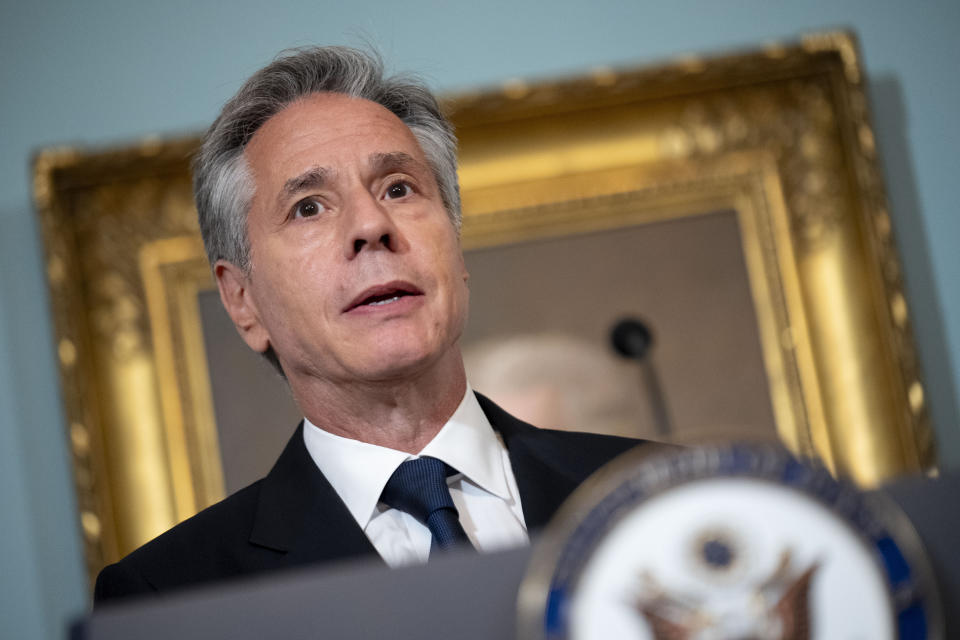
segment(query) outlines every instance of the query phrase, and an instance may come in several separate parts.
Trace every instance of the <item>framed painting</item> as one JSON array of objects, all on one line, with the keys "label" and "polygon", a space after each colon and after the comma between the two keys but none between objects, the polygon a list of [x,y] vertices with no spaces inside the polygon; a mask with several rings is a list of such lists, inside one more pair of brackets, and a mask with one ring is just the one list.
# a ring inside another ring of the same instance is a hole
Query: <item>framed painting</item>
[{"label": "framed painting", "polygon": [[[712,58],[688,58],[648,69],[598,69],[582,77],[501,87],[447,98],[444,104],[459,133],[464,223],[462,241],[471,275],[471,320],[462,341],[473,386],[536,420],[690,442],[712,437],[776,437],[794,452],[819,458],[832,470],[867,487],[904,472],[930,470],[935,453],[864,90],[864,74],[853,35],[830,32],[753,52]],[[200,241],[190,187],[189,162],[199,140],[146,140],[130,148],[95,151],[50,149],[36,158],[35,195],[44,237],[65,411],[90,573],[265,472],[299,418],[280,380],[261,359],[242,348],[218,301]],[[654,342],[642,367],[610,355],[609,329],[622,318],[639,318],[648,325]],[[560,416],[541,413],[558,398],[576,398]]]}]

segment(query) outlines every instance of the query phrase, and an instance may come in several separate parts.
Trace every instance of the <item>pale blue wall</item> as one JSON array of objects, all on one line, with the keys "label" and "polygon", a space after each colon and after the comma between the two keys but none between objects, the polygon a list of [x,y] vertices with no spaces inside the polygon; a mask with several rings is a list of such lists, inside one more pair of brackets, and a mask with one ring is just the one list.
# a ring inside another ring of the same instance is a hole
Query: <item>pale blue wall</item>
[{"label": "pale blue wall", "polygon": [[251,2],[123,1],[56,2],[3,0],[0,16],[0,508],[4,544],[0,556],[0,614],[5,638],[57,638],[63,619],[85,608],[84,585],[48,319],[40,248],[31,206],[28,160],[34,149],[59,143],[101,145],[139,138],[146,134],[192,132],[205,126],[244,77],[284,47],[314,43],[374,43],[396,69],[419,70],[441,91],[496,83],[510,77],[553,76],[586,70],[590,66],[659,60],[684,52],[742,47],[823,27],[847,25],[859,31],[871,80],[879,138],[929,391],[944,458],[952,466],[960,465],[957,401],[960,389],[960,254],[955,247],[960,235],[957,147],[960,94],[955,68],[960,56],[960,3],[953,0],[919,2],[822,0],[798,2],[700,0],[671,2],[594,0],[434,2],[300,1]]}]

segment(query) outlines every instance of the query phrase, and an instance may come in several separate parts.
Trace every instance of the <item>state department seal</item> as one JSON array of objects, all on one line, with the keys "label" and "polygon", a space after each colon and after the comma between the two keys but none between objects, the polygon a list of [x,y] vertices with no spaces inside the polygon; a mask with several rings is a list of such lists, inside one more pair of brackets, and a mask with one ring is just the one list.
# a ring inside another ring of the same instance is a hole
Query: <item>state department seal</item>
[{"label": "state department seal", "polygon": [[519,595],[518,633],[522,640],[600,639],[677,640],[932,640],[942,638],[940,609],[929,563],[909,522],[896,505],[877,494],[864,494],[832,477],[825,469],[798,461],[780,448],[766,445],[728,445],[680,452],[646,459],[640,451],[615,461],[578,490],[553,521],[537,545]]}]

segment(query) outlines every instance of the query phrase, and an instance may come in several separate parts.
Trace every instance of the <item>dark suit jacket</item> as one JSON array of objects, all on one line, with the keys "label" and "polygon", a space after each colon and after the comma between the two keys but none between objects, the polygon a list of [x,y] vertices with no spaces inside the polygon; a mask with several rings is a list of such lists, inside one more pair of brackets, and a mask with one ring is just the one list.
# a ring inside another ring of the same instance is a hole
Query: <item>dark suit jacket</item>
[{"label": "dark suit jacket", "polygon": [[[133,595],[163,592],[214,581],[304,565],[351,558],[380,557],[335,491],[317,468],[304,445],[301,423],[268,476],[188,519],[101,572],[95,586],[95,603]],[[538,429],[511,416],[488,399],[478,394],[481,407],[505,443],[519,490],[526,526],[531,532],[543,527],[570,493],[595,470],[613,458],[641,442],[624,438]]]}]

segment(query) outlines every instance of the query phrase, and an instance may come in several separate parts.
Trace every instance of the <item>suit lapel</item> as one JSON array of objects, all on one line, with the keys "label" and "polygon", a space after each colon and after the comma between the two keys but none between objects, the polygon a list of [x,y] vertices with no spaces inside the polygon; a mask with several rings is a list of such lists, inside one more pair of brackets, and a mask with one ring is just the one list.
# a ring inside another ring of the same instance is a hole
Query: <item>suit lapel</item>
[{"label": "suit lapel", "polygon": [[252,531],[249,541],[253,544],[285,553],[279,564],[289,566],[363,556],[380,557],[333,488],[315,465],[304,444],[301,422],[279,459],[262,484]]},{"label": "suit lapel", "polygon": [[533,531],[543,528],[564,501],[584,478],[572,477],[552,460],[549,451],[542,446],[544,432],[513,417],[483,395],[476,394],[483,410],[493,427],[502,437],[507,448],[512,468],[520,494],[521,504],[527,529]]}]

